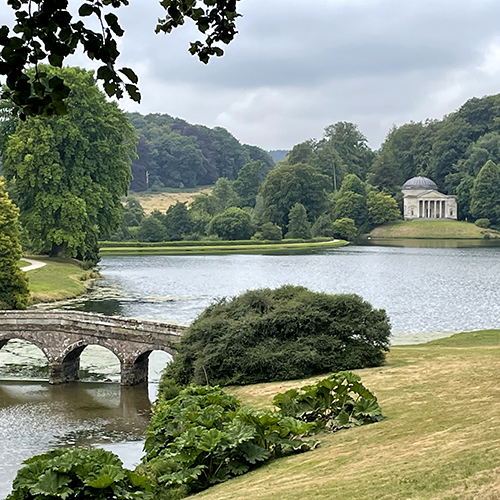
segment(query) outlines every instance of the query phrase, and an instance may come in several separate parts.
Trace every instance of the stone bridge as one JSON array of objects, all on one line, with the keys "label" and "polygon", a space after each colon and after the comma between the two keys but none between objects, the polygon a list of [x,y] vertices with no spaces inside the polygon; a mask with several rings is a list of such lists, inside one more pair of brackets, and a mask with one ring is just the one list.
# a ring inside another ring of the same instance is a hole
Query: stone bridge
[{"label": "stone bridge", "polygon": [[100,345],[112,351],[121,362],[121,385],[134,385],[147,382],[148,376],[148,357],[153,350],[162,350],[174,355],[176,346],[187,327],[182,325],[169,324],[106,316],[98,314],[70,311],[21,311],[1,310],[0,315],[0,350],[10,339],[22,339],[39,347],[48,359],[49,371],[49,384],[60,384],[75,381],[79,379],[80,354],[89,345]]}]

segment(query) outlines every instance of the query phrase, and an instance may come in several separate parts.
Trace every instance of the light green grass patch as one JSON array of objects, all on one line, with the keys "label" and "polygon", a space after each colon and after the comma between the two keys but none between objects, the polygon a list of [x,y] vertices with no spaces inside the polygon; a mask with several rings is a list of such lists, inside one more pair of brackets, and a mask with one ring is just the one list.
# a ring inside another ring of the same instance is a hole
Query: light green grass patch
[{"label": "light green grass patch", "polygon": [[26,273],[29,280],[29,287],[31,294],[31,303],[44,302],[49,302],[73,298],[84,293],[94,274],[90,271],[84,271],[74,260],[61,258],[55,259],[44,257],[34,256],[35,259],[46,263],[43,267],[30,271]]},{"label": "light green grass patch", "polygon": [[[500,367],[500,329],[460,334],[419,345],[392,347],[384,367],[356,371],[366,386],[376,394],[386,419],[379,423],[331,434],[320,434],[321,446],[316,450],[279,460],[249,474],[210,489],[193,497],[208,500],[403,500],[491,500],[500,498],[500,385],[497,380]],[[311,381],[296,381],[230,388],[245,404],[265,406],[270,404],[273,394]]]},{"label": "light green grass patch", "polygon": [[486,237],[495,238],[500,238],[500,233],[496,231],[488,229],[482,229],[471,223],[462,221],[449,221],[445,220],[437,221],[419,221],[404,221],[377,227],[368,234],[372,238],[408,238],[441,239],[482,239]]}]

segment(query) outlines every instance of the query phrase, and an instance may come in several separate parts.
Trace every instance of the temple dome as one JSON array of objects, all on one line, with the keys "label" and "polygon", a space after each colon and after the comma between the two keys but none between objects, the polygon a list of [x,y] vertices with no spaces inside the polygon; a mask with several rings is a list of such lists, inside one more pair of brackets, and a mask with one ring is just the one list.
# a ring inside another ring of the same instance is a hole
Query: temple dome
[{"label": "temple dome", "polygon": [[426,177],[418,176],[412,178],[405,182],[403,186],[402,185],[402,190],[438,190],[437,186],[432,180]]}]

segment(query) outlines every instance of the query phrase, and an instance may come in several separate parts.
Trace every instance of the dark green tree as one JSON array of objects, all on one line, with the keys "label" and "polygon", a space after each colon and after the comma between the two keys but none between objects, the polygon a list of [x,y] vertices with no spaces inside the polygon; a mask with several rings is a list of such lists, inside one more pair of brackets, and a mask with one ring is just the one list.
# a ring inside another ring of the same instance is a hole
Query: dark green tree
[{"label": "dark green tree", "polygon": [[313,162],[316,155],[316,142],[312,139],[310,139],[294,146],[286,155],[285,162],[290,165],[301,163],[311,164]]},{"label": "dark green tree", "polygon": [[313,237],[333,237],[333,226],[332,222],[331,217],[328,213],[326,213],[319,216],[314,223],[312,227],[311,232]]},{"label": "dark green tree", "polygon": [[18,217],[18,209],[9,198],[5,188],[5,181],[0,176],[0,309],[26,309],[29,297],[28,282],[24,272],[19,267],[18,262],[22,255],[22,250],[18,240],[19,236]]},{"label": "dark green tree", "polygon": [[284,229],[288,224],[288,214],[291,208],[297,203],[304,205],[311,220],[313,220],[326,210],[328,203],[328,194],[333,188],[329,177],[320,173],[317,169],[309,165],[299,163],[294,165],[284,165],[271,171],[262,185],[261,190],[263,198],[263,218],[278,225]]},{"label": "dark green tree", "polygon": [[219,207],[218,211],[221,212],[225,210],[230,207],[238,205],[239,203],[238,197],[233,186],[233,182],[224,177],[220,177],[216,182],[212,191],[212,196],[218,201]]},{"label": "dark green tree", "polygon": [[401,218],[401,213],[395,199],[391,196],[382,192],[374,191],[369,191],[366,202],[369,221],[375,226],[393,222]]},{"label": "dark green tree", "polygon": [[270,222],[267,222],[261,225],[260,234],[262,240],[281,241],[282,239],[282,232],[281,227],[277,225]]},{"label": "dark green tree", "polygon": [[307,218],[307,214],[306,209],[303,204],[297,203],[290,209],[288,219],[289,221],[287,226],[288,230],[284,238],[295,239],[306,239],[306,240],[311,238],[311,225]]},{"label": "dark green tree", "polygon": [[207,232],[210,235],[215,235],[224,240],[243,240],[250,239],[254,231],[252,224],[251,217],[248,213],[241,209],[236,207],[230,207],[222,213],[215,216],[208,225]]},{"label": "dark green tree", "polygon": [[357,233],[357,229],[354,220],[346,217],[338,219],[333,222],[333,230],[334,236],[347,241],[353,241],[356,237]]},{"label": "dark green tree", "polygon": [[357,227],[359,227],[364,224],[367,220],[366,197],[362,195],[349,190],[347,190],[335,198],[334,214],[335,219],[348,218],[353,219]]},{"label": "dark green tree", "polygon": [[364,179],[371,166],[372,162],[374,158],[374,154],[368,146],[366,137],[360,131],[357,125],[349,122],[338,122],[333,125],[327,126],[324,131],[323,140],[319,147],[327,147],[331,145],[339,155],[346,167],[347,173],[356,174],[359,178]]},{"label": "dark green tree", "polygon": [[182,203],[178,201],[175,205],[170,206],[167,210],[164,222],[166,230],[166,235],[169,240],[181,240],[192,232],[193,225],[189,215],[186,203]]},{"label": "dark green tree", "polygon": [[194,197],[194,198],[188,210],[189,216],[192,223],[192,231],[200,235],[205,235],[207,226],[216,214],[221,213],[221,209],[219,199],[212,195],[202,194]]},{"label": "dark green tree", "polygon": [[239,202],[242,207],[248,206],[253,208],[255,204],[260,185],[263,179],[262,174],[265,170],[265,164],[259,161],[255,161],[245,164],[238,173],[238,176],[233,185],[234,190],[239,197]]},{"label": "dark green tree", "polygon": [[158,242],[166,240],[166,233],[164,225],[157,218],[153,216],[149,216],[143,218],[138,226],[137,235],[139,241],[150,242]]},{"label": "dark green tree", "polygon": [[98,239],[111,235],[120,223],[122,212],[120,197],[127,193],[130,180],[130,162],[135,150],[136,140],[133,131],[124,113],[120,111],[115,103],[109,102],[97,87],[92,73],[78,68],[66,68],[62,70],[47,67],[43,70],[55,77],[63,76],[72,90],[67,100],[68,114],[49,119],[43,118],[31,118],[18,124],[16,132],[9,137],[3,159],[5,175],[9,180],[14,180],[21,213],[20,219],[32,242],[35,251],[56,256],[62,254],[94,263],[98,261]]},{"label": "dark green tree", "polygon": [[474,218],[488,218],[492,224],[496,224],[500,222],[500,166],[489,160],[481,169],[475,179],[471,195],[471,200],[470,209],[471,213]]},{"label": "dark green tree", "polygon": [[144,216],[144,211],[138,199],[133,197],[128,197],[126,202],[123,208],[123,219],[127,227],[139,225]]}]

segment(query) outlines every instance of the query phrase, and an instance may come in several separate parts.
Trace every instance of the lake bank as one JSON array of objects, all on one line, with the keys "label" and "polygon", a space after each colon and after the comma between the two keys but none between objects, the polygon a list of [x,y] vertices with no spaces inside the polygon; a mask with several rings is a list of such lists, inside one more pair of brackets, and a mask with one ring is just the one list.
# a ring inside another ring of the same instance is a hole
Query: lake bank
[{"label": "lake bank", "polygon": [[107,242],[105,246],[101,246],[100,251],[100,255],[183,255],[187,254],[192,255],[204,255],[239,254],[256,253],[258,254],[292,252],[304,252],[335,248],[347,245],[349,242],[342,240],[336,240],[313,242],[255,242],[250,240],[246,242],[177,242],[167,243],[163,242],[155,244],[139,243],[132,242],[128,245],[121,242],[114,244]]},{"label": "lake bank", "polygon": [[[462,333],[424,344],[392,347],[385,366],[355,371],[361,376],[363,384],[377,395],[386,419],[376,424],[318,436],[322,446],[310,452],[277,460],[262,468],[191,497],[209,500],[264,500],[313,498],[317,500],[367,500],[411,498],[415,500],[494,500],[500,492],[500,447],[500,388],[494,383],[500,366],[500,329]],[[20,467],[21,459],[57,446],[102,446],[119,454],[130,468],[140,460],[143,429],[147,426],[149,402],[147,391],[121,387],[117,384],[81,383],[53,387],[45,383],[22,383],[10,381],[0,384],[0,498],[7,494],[16,469]],[[322,377],[309,379],[226,388],[246,405],[267,408],[276,393],[312,382]]]},{"label": "lake bank", "polygon": [[[44,256],[30,255],[28,260],[35,262],[43,263],[43,266],[33,268],[27,271],[27,275],[29,279],[30,301],[31,305],[39,303],[53,302],[75,298],[85,293],[90,285],[100,276],[96,271],[90,270],[85,271],[80,267],[79,262],[73,259],[63,258],[51,258]],[[20,267],[25,269],[29,266],[24,265],[23,259],[21,259]]]}]

